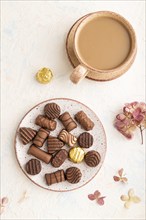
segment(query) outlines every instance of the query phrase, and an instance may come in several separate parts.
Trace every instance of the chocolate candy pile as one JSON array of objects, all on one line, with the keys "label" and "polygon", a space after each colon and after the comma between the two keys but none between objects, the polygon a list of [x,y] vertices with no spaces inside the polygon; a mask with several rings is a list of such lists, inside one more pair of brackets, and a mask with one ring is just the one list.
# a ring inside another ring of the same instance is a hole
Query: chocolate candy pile
[{"label": "chocolate candy pile", "polygon": [[[25,168],[26,172],[31,175],[35,175],[41,173],[42,166],[40,160],[48,164],[50,163],[53,167],[58,168],[64,163],[67,158],[74,163],[79,163],[83,161],[90,167],[96,167],[99,163],[101,158],[99,152],[92,150],[85,153],[84,148],[88,148],[92,146],[94,140],[92,135],[88,131],[93,129],[94,125],[93,121],[82,111],[77,112],[74,117],[75,121],[71,116],[69,112],[65,112],[60,115],[61,111],[60,106],[55,103],[47,103],[44,108],[44,115],[38,115],[35,120],[36,125],[40,126],[40,129],[38,131],[31,129],[33,128],[22,127],[19,129],[19,133],[21,141],[25,145],[31,142],[33,142],[29,148],[27,153],[35,157],[27,162]],[[46,183],[49,185],[67,180],[69,183],[73,184],[77,183],[81,180],[82,174],[79,168],[75,167],[70,167],[65,171],[62,169],[52,173],[45,174]],[[64,128],[59,133],[58,137],[51,136],[50,133],[56,129],[57,123],[56,118],[63,124]],[[76,120],[85,131],[77,137],[70,133],[73,129],[77,128]],[[47,146],[47,151],[40,149],[44,144],[46,140]],[[62,149],[65,144],[69,146],[69,151]]]}]

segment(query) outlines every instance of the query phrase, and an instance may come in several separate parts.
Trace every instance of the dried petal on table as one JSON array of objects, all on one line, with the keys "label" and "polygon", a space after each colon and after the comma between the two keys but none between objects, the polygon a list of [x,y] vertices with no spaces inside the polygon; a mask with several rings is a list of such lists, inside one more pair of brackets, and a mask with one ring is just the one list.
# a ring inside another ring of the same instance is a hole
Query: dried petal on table
[{"label": "dried petal on table", "polygon": [[124,205],[124,207],[128,209],[129,207],[130,209],[131,203],[139,203],[141,201],[139,197],[137,195],[136,197],[133,189],[129,189],[128,194],[129,195],[123,195],[121,196],[121,200],[125,202]]},{"label": "dried petal on table", "polygon": [[24,200],[29,198],[29,195],[27,191],[24,191],[21,197],[18,201],[18,203],[20,203],[24,201]]},{"label": "dried petal on table", "polygon": [[120,182],[120,177],[116,176],[113,176],[114,181],[118,182],[119,180]]},{"label": "dried petal on table", "polygon": [[124,170],[122,167],[119,171],[118,169],[118,175],[120,176],[113,176],[114,181],[117,182],[119,181],[125,183],[129,180],[125,177],[125,174],[123,174]]},{"label": "dried petal on table", "polygon": [[3,197],[2,200],[2,202],[1,202],[4,207],[8,202],[8,198],[7,197]]},{"label": "dried petal on table", "polygon": [[96,198],[94,194],[89,194],[88,197],[90,200],[95,200]]},{"label": "dried petal on table", "polygon": [[88,197],[91,201],[96,200],[98,204],[102,206],[103,204],[104,206],[104,198],[106,197],[101,197],[101,193],[97,190],[93,193],[95,194],[89,194]]},{"label": "dried petal on table", "polygon": [[0,199],[0,214],[2,214],[3,213],[5,209],[7,204],[8,204],[8,200],[9,201],[7,197],[2,197],[4,198]]},{"label": "dried petal on table", "polygon": [[118,169],[118,173],[120,177],[122,177],[124,169],[122,167],[119,171]]},{"label": "dried petal on table", "polygon": [[129,196],[125,195],[122,195],[121,198],[122,201],[128,201],[129,200]]},{"label": "dried petal on table", "polygon": [[103,204],[104,206],[104,198],[106,197],[101,197],[97,199],[97,203],[102,206]]},{"label": "dried petal on table", "polygon": [[101,194],[97,189],[94,193],[95,198],[98,198]]},{"label": "dried petal on table", "polygon": [[137,196],[133,196],[132,201],[135,203],[139,203],[141,201],[139,197]]}]

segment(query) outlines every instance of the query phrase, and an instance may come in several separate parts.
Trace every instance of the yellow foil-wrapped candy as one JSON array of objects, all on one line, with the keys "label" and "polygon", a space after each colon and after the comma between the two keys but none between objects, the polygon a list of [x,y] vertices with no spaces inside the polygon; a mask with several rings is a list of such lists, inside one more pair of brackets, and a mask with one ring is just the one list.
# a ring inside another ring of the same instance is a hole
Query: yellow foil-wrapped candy
[{"label": "yellow foil-wrapped candy", "polygon": [[43,84],[45,84],[49,83],[52,79],[53,75],[51,70],[49,68],[45,68],[45,67],[41,69],[37,72],[36,77],[37,81]]},{"label": "yellow foil-wrapped candy", "polygon": [[84,158],[85,153],[83,149],[79,147],[74,147],[72,148],[71,148],[69,152],[69,156],[72,162],[77,163],[83,162],[82,161]]}]

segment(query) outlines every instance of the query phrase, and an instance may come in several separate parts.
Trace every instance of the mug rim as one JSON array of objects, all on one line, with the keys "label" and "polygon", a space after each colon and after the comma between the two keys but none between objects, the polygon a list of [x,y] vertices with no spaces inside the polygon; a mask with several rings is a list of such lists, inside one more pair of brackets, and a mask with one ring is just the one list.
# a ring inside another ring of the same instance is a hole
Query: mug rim
[{"label": "mug rim", "polygon": [[[124,68],[123,67],[130,65],[128,64],[132,62],[132,61],[135,56],[135,55],[137,48],[136,35],[134,29],[130,23],[129,21],[119,14],[111,11],[98,11],[91,13],[86,16],[83,17],[83,19],[78,25],[75,31],[73,39],[73,49],[78,60],[79,60],[80,64],[81,65],[87,68],[87,70],[94,72],[107,73],[120,71]],[[103,15],[107,17],[109,16],[110,17],[116,20],[122,24],[126,29],[130,37],[131,45],[129,53],[125,60],[118,66],[114,68],[110,69],[97,69],[91,66],[84,62],[80,56],[79,57],[78,52],[76,46],[76,42],[77,34],[79,31],[79,29],[81,26],[85,21],[87,19],[92,16],[95,17],[95,15]]]}]

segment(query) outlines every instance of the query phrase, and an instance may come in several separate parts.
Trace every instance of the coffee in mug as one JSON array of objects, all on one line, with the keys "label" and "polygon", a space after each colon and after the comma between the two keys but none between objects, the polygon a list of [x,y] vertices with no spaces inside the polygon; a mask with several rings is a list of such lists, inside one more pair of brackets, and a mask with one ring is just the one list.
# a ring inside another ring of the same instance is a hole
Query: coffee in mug
[{"label": "coffee in mug", "polygon": [[129,69],[134,60],[136,53],[136,40],[135,33],[132,27],[126,19],[119,15],[112,12],[104,11],[102,12],[97,12],[90,14],[82,19],[75,31],[74,35],[73,48],[75,54],[80,64],[80,65],[75,68],[70,78],[74,83],[78,83],[80,81],[90,72],[92,72],[92,75],[95,75],[95,79],[102,79],[109,80],[117,77],[121,75]]}]

